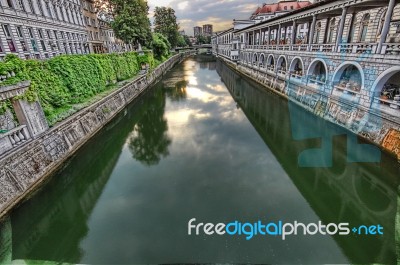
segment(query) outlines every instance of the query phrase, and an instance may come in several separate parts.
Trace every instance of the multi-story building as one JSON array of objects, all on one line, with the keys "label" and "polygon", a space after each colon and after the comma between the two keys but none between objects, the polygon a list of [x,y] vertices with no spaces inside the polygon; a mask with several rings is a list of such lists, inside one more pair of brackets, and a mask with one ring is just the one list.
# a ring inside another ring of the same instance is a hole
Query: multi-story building
[{"label": "multi-story building", "polygon": [[203,35],[206,36],[212,36],[213,32],[213,25],[209,24],[205,24],[204,26],[203,24]]},{"label": "multi-story building", "polygon": [[[400,111],[400,4],[395,0],[374,1],[370,0],[325,0],[240,29],[229,30],[214,36],[212,40],[213,50],[216,55],[232,61],[236,61],[239,69],[284,94],[311,106],[322,98],[323,108],[331,108],[325,113],[333,113],[335,122],[346,124],[357,120],[361,126],[370,119],[382,117],[374,114],[384,115],[387,119],[399,121]],[[298,28],[307,24],[306,38],[300,38]],[[238,59],[232,56],[235,42],[239,42]],[[288,27],[294,27],[294,33],[288,38],[285,32]],[[342,101],[351,106],[347,109],[341,107]],[[381,137],[378,131],[373,137]]]},{"label": "multi-story building", "polygon": [[83,14],[85,23],[88,37],[87,48],[90,53],[105,53],[105,48],[103,44],[103,41],[100,35],[100,26],[97,14],[98,13],[94,5],[95,0],[82,0]]},{"label": "multi-story building", "polygon": [[15,54],[22,58],[34,58],[41,59],[53,57],[62,54],[81,54],[86,52],[84,46],[87,39],[87,35],[85,25],[83,20],[80,0],[47,1],[43,0],[0,0],[0,58],[3,58],[6,54],[11,53]]},{"label": "multi-story building", "polygon": [[202,28],[198,26],[196,26],[193,28],[194,32],[194,37],[196,37],[202,35]]},{"label": "multi-story building", "polygon": [[110,53],[121,52],[130,51],[132,50],[132,46],[124,43],[123,41],[117,38],[116,38],[115,34],[108,21],[98,18],[100,30],[100,37],[103,43],[103,52],[106,53]]}]

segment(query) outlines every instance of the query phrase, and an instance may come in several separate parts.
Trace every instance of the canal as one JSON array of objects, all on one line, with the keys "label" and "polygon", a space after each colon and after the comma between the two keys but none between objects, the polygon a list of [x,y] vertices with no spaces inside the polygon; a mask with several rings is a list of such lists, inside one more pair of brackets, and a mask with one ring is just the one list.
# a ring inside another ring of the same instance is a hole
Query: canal
[{"label": "canal", "polygon": [[[332,166],[312,167],[299,164],[301,152],[321,147],[321,138],[339,130],[334,125],[290,104],[284,99],[235,73],[224,64],[210,56],[200,55],[180,63],[143,96],[121,113],[82,148],[55,174],[43,188],[14,210],[3,224],[3,250],[13,260],[36,260],[88,264],[255,263],[307,264],[336,263],[396,263],[398,238],[396,223],[398,204],[399,166],[395,159],[383,152],[379,163],[347,163],[348,144],[346,139],[355,135],[338,134],[331,137],[332,150],[324,150],[332,155]],[[263,222],[306,223],[349,223],[349,227],[379,225],[383,227],[383,235],[360,235],[352,232],[348,235],[292,235],[283,240],[280,236],[258,235],[247,241],[245,235],[188,235],[188,221],[196,217],[196,223]],[[294,139],[294,131],[305,127],[314,132],[303,139]]]}]

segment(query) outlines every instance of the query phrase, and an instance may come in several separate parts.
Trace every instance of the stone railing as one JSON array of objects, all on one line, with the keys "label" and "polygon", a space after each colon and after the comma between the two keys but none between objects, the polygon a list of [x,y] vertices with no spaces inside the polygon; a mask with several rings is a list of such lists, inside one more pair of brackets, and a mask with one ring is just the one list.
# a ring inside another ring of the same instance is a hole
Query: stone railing
[{"label": "stone railing", "polygon": [[26,196],[34,189],[49,175],[55,170],[69,157],[93,136],[98,131],[144,91],[154,82],[177,63],[184,59],[187,55],[179,54],[172,57],[152,71],[146,75],[140,76],[130,83],[118,89],[99,101],[80,111],[33,139],[26,133],[26,128],[21,126],[0,136],[0,145],[2,144],[1,140],[6,139],[13,149],[0,156],[0,217],[4,215],[9,210]]},{"label": "stone railing", "polygon": [[4,133],[0,133],[0,154],[4,153],[22,144],[30,139],[31,139],[31,137],[28,130],[26,125],[22,125]]}]

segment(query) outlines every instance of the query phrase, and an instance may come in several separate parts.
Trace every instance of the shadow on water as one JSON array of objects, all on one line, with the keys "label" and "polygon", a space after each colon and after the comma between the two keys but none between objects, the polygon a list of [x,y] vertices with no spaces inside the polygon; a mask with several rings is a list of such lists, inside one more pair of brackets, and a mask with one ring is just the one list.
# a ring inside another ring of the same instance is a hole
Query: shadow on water
[{"label": "shadow on water", "polygon": [[[371,263],[396,264],[396,240],[395,236],[399,178],[400,167],[393,156],[383,153],[381,163],[347,163],[347,146],[349,137],[356,137],[341,128],[318,117],[293,104],[289,112],[289,102],[273,93],[261,87],[254,82],[243,78],[218,60],[217,71],[238,105],[244,112],[265,142],[277,158],[293,182],[324,223],[334,223],[349,222],[352,227],[363,225],[374,225],[381,224],[384,228],[384,236],[370,236],[362,235],[338,236],[334,237],[346,255],[352,263]],[[332,149],[333,166],[316,168],[300,167],[299,159],[303,151],[314,148],[320,148],[322,144],[321,139],[328,138],[332,135],[332,131],[339,132],[337,137],[332,137]],[[294,123],[315,133],[314,138],[296,141],[292,135]],[[369,144],[359,139],[360,144]]]},{"label": "shadow on water", "polygon": [[[181,73],[192,66],[191,73],[200,70],[218,73],[237,105],[243,112],[299,192],[323,223],[349,222],[351,226],[381,224],[385,230],[384,236],[364,236],[360,235],[334,236],[335,241],[350,263],[379,263],[396,264],[395,220],[397,211],[397,190],[399,183],[399,166],[392,157],[383,153],[381,163],[346,163],[347,140],[345,136],[333,136],[333,168],[303,168],[298,166],[298,156],[305,150],[321,146],[321,140],[317,138],[298,141],[293,139],[288,102],[239,75],[223,64],[209,56],[198,56],[190,60],[191,64],[182,63],[176,67],[134,104],[129,106],[74,155],[65,164],[43,188],[11,213],[12,239],[12,259],[47,260],[62,262],[81,263],[86,253],[82,248],[82,243],[94,227],[88,227],[95,208],[107,187],[114,184],[111,177],[116,166],[123,157],[124,148],[128,150],[128,154],[148,170],[159,170],[159,165],[175,155],[170,151],[179,139],[172,138],[170,121],[166,117],[168,102],[183,104],[189,99],[189,77]],[[182,252],[181,259],[169,259],[187,262],[253,263],[280,263],[269,251],[275,244],[278,257],[285,258],[293,263],[306,263],[295,256],[309,256],[314,263],[327,263],[322,260],[313,260],[313,250],[308,254],[300,253],[304,249],[290,249],[285,242],[273,238],[270,242],[262,238],[247,242],[241,239],[218,239],[188,238],[186,231],[187,217],[193,217],[193,208],[197,207],[198,214],[217,219],[222,215],[235,216],[236,212],[227,211],[237,207],[245,218],[255,213],[240,201],[247,199],[263,211],[270,208],[262,208],[267,202],[282,199],[270,196],[271,189],[260,193],[265,202],[260,202],[258,191],[251,194],[246,189],[249,183],[239,182],[245,174],[230,172],[222,177],[213,172],[220,161],[199,160],[204,164],[196,165],[194,161],[185,161],[188,171],[200,168],[205,172],[191,172],[193,176],[174,177],[171,182],[163,176],[159,179],[153,178],[157,183],[141,186],[142,181],[152,178],[134,179],[135,186],[155,189],[151,191],[141,191],[151,198],[142,201],[149,204],[142,207],[155,210],[157,218],[165,218],[158,225],[156,239],[146,234],[144,240],[138,231],[142,228],[147,232],[147,226],[137,222],[136,236],[145,249],[135,246],[150,261],[156,260],[149,248],[170,250],[176,244],[175,252],[161,253],[170,256]],[[323,135],[328,123],[299,108],[295,118]],[[163,229],[173,217],[185,220],[176,226],[183,229],[178,236],[173,233],[175,227],[167,227],[165,235]],[[148,213],[137,210],[126,218],[134,231],[133,220],[138,219],[135,212]],[[241,251],[255,255],[235,260],[235,255]],[[220,191],[216,195],[206,183],[215,184]],[[241,164],[245,172],[257,165],[253,164]],[[232,130],[221,137],[229,138],[239,131]],[[269,185],[254,179],[256,185],[264,188]],[[163,193],[165,189],[172,189],[171,193],[167,192],[158,198],[156,193]],[[317,240],[306,243],[319,248]],[[123,246],[111,246],[117,242],[110,239],[110,249]],[[223,199],[222,205],[209,205],[209,201],[218,204]],[[280,213],[296,210],[289,209],[276,211]],[[109,257],[113,261],[125,257]],[[207,247],[213,247],[209,252],[202,250]],[[261,179],[263,172],[255,172]],[[338,263],[332,257],[329,263]],[[209,183],[207,174],[213,175]],[[172,160],[172,167],[179,162]],[[151,220],[142,220],[147,225]],[[238,154],[226,154],[233,157]],[[240,159],[231,159],[240,163]],[[239,123],[238,128],[245,126]]]}]

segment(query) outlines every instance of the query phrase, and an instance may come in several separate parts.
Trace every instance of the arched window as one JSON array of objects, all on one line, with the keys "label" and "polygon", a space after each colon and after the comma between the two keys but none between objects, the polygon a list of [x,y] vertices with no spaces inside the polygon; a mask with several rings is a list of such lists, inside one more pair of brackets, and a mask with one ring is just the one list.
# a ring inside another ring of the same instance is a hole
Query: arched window
[{"label": "arched window", "polygon": [[319,43],[319,41],[322,25],[321,27],[321,22],[318,22],[316,27],[316,31],[315,36],[313,43],[317,43],[315,44]]},{"label": "arched window", "polygon": [[329,28],[328,37],[327,39],[328,43],[333,43],[334,39],[333,38],[336,27],[336,19],[334,18],[330,21]]},{"label": "arched window", "polygon": [[382,32],[383,27],[385,20],[386,15],[386,11],[385,11],[380,18],[379,24],[378,26],[378,30],[376,36],[377,41],[379,40]]},{"label": "arched window", "polygon": [[361,42],[365,42],[368,30],[369,21],[370,19],[370,15],[368,14],[366,14],[361,21],[360,27],[360,31],[359,40]]}]

